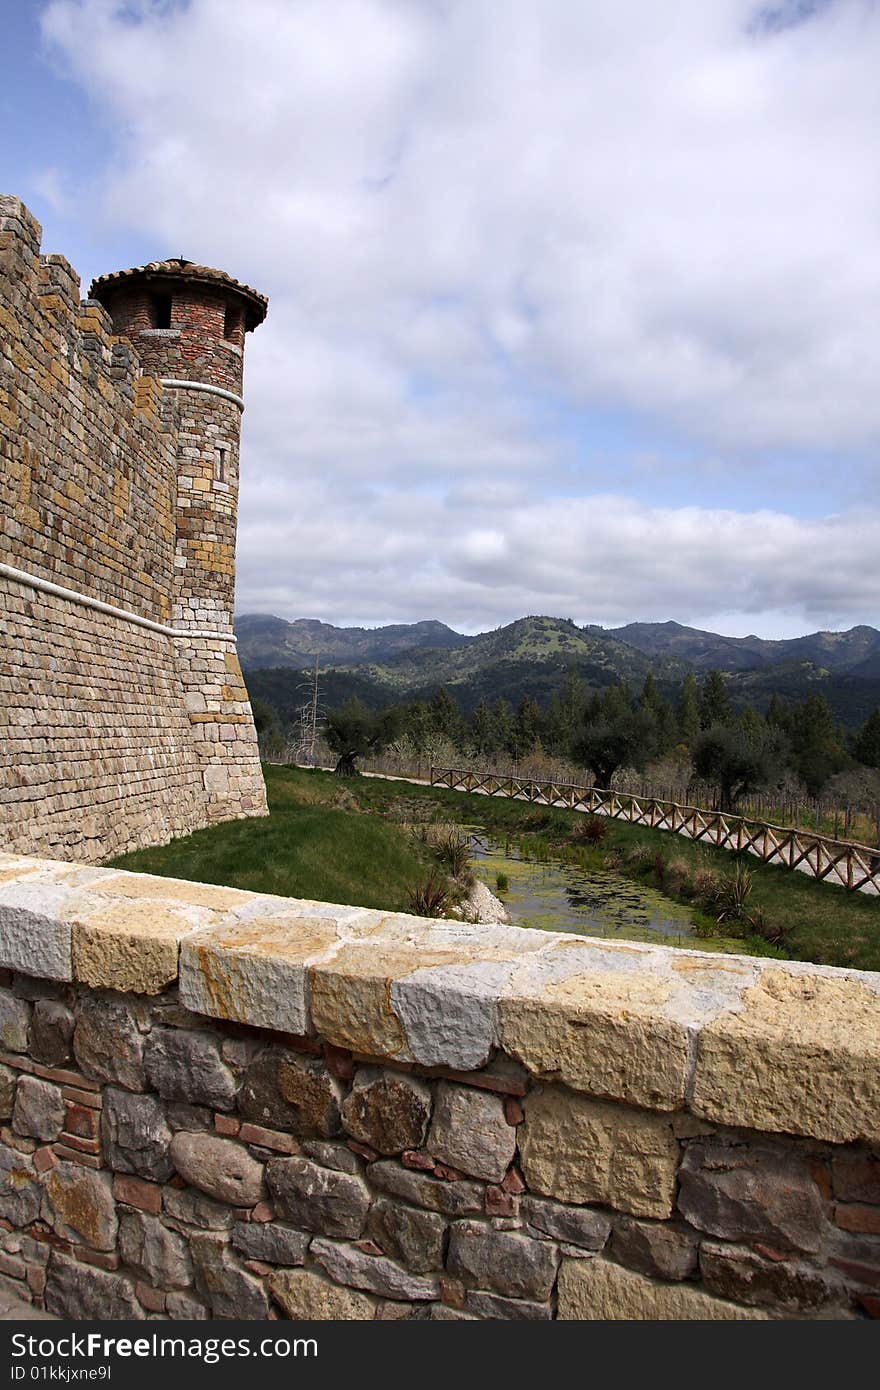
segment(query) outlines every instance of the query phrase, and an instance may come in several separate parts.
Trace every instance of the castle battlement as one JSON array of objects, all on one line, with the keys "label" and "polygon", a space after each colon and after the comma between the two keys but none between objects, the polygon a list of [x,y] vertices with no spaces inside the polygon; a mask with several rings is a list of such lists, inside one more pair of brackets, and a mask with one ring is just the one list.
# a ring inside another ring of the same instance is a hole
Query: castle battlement
[{"label": "castle battlement", "polygon": [[264,319],[268,301],[224,272],[178,259],[99,277],[81,302],[79,277],[62,255],[40,255],[41,227],[18,198],[0,197],[0,336],[4,342],[0,383],[0,728],[0,845],[7,849],[94,860],[171,838],[215,821],[267,813],[254,726],[232,634],[244,337]]}]

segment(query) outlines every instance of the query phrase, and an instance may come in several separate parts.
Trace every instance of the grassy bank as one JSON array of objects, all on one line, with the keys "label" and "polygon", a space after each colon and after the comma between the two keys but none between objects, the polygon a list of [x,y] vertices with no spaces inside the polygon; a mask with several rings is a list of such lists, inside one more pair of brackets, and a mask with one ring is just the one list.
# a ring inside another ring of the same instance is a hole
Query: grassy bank
[{"label": "grassy bank", "polygon": [[[583,844],[576,835],[584,816],[564,810],[374,778],[336,779],[332,774],[269,765],[265,769],[271,816],[269,820],[236,822],[212,828],[160,848],[142,851],[115,861],[120,867],[300,897],[406,911],[411,888],[425,879],[433,862],[430,852],[403,829],[404,823],[437,821],[481,825],[496,838],[509,836],[536,857],[552,854],[586,869],[608,865],[694,907],[695,923],[709,949],[735,949],[865,969],[880,969],[880,900],[813,881],[800,874],[666,833],[608,820],[601,842]],[[751,877],[742,922],[716,924],[693,890],[713,877],[721,883],[732,879],[739,861]],[[746,917],[761,923],[760,934],[749,929]]]},{"label": "grassy bank", "polygon": [[689,888],[699,873],[731,878],[739,862],[752,878],[747,913],[764,917],[764,929],[777,943],[775,950],[744,924],[737,925],[735,937],[729,923],[713,929],[711,916],[697,908],[694,921],[700,934],[708,934],[700,946],[775,955],[852,968],[880,970],[880,899],[812,880],[799,872],[763,864],[747,854],[738,855],[672,834],[608,820],[605,838],[596,846],[571,844],[572,831],[584,818],[580,813],[458,792],[363,778],[357,794],[362,803],[386,814],[403,805],[412,820],[423,802],[437,804],[436,814],[448,820],[477,821],[495,835],[528,836],[532,854],[552,853],[586,868],[611,864],[617,871],[653,886],[676,901],[694,902]]},{"label": "grassy bank", "polygon": [[359,813],[357,802],[337,780],[329,778],[329,784],[311,785],[307,773],[290,779],[283,768],[265,768],[271,816],[267,819],[234,821],[199,831],[164,846],[138,851],[112,861],[113,866],[136,871],[235,887],[263,893],[401,911],[408,911],[409,891],[426,878],[432,861],[426,849],[383,818]]}]

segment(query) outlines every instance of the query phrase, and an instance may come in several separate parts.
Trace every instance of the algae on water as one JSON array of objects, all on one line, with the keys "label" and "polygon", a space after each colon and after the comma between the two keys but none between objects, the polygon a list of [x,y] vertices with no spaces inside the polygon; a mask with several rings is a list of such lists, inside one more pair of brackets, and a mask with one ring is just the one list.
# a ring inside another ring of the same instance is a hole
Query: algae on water
[{"label": "algae on water", "polygon": [[605,869],[585,870],[550,857],[539,861],[525,858],[514,845],[504,845],[481,832],[471,835],[475,875],[494,890],[499,873],[507,876],[508,888],[501,896],[512,922],[518,926],[665,944],[705,947],[695,935],[690,908],[674,903],[657,891]]}]

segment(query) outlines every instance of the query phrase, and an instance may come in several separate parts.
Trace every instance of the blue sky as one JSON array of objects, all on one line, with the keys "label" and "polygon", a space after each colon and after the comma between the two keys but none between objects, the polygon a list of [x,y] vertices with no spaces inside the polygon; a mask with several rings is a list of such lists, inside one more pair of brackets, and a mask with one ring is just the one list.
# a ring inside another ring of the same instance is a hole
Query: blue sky
[{"label": "blue sky", "polygon": [[750,0],[610,0],[587,6],[553,0],[108,0],[23,0],[3,6],[1,185],[23,197],[44,226],[44,250],[62,251],[84,277],[174,253],[219,265],[270,295],[269,320],[249,341],[238,564],[238,609],[369,625],[434,617],[471,632],[540,611],[607,625],[669,618],[734,634],[777,636],[880,620],[878,449],[880,445],[880,174],[875,147],[880,115],[880,7],[868,0],[757,4]]}]

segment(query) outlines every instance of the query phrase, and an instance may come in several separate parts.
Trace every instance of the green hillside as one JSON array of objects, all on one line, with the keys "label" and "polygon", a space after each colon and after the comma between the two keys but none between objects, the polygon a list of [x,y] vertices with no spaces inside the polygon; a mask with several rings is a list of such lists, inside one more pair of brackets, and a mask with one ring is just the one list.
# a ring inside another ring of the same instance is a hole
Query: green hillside
[{"label": "green hillside", "polygon": [[809,663],[826,668],[831,671],[869,678],[880,677],[880,632],[863,624],[844,632],[822,631],[792,639],[772,640],[752,636],[732,638],[684,626],[672,621],[660,624],[633,623],[621,628],[610,630],[610,634],[654,658],[674,656],[686,662],[696,670],[718,669],[733,672]]},{"label": "green hillside", "polygon": [[675,624],[634,624],[613,631],[546,616],[531,616],[474,637],[465,637],[436,621],[371,629],[341,629],[307,619],[291,623],[273,617],[251,616],[236,621],[240,655],[252,696],[267,700],[287,722],[304,702],[303,674],[320,660],[322,697],[326,707],[338,706],[354,695],[373,708],[405,700],[426,699],[445,685],[465,713],[471,713],[482,699],[491,703],[503,696],[514,708],[527,696],[544,707],[561,689],[567,674],[575,671],[593,692],[625,680],[637,691],[650,671],[663,691],[671,695],[687,672],[722,671],[734,708],[752,704],[764,712],[774,693],[794,702],[814,693],[825,695],[837,719],[848,729],[857,729],[880,702],[880,632],[863,626],[844,633],[820,633],[783,641],[724,637]]},{"label": "green hillside", "polygon": [[413,648],[427,647],[438,649],[467,645],[472,639],[454,632],[442,623],[432,620],[409,624],[390,625],[374,629],[360,628],[340,628],[312,619],[289,621],[268,615],[244,615],[236,618],[235,628],[240,658],[245,667],[301,667],[311,665],[317,655],[324,665],[354,666],[373,661],[384,661]]}]

